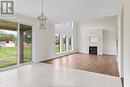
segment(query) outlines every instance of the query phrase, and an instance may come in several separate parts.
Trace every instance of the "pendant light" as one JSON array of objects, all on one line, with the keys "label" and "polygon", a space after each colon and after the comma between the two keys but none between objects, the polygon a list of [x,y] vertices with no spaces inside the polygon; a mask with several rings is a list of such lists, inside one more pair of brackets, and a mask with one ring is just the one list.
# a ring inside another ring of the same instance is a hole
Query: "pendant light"
[{"label": "pendant light", "polygon": [[47,23],[47,17],[44,15],[43,10],[43,0],[42,1],[42,11],[41,15],[37,17],[38,21],[39,26],[38,24],[39,28],[40,29],[46,29]]}]

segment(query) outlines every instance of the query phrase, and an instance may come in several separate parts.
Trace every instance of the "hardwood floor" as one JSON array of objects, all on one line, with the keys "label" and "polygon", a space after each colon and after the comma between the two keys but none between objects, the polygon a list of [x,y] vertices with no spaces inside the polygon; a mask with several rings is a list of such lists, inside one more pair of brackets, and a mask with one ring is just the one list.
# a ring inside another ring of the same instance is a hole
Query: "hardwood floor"
[{"label": "hardwood floor", "polygon": [[41,62],[43,63],[47,63],[57,65],[62,65],[64,66],[73,68],[82,70],[94,72],[104,74],[115,76],[119,76],[118,70],[118,66],[116,56],[108,55],[95,55],[79,54],[73,54],[71,55],[70,55],[63,57],[55,59],[44,61]]}]

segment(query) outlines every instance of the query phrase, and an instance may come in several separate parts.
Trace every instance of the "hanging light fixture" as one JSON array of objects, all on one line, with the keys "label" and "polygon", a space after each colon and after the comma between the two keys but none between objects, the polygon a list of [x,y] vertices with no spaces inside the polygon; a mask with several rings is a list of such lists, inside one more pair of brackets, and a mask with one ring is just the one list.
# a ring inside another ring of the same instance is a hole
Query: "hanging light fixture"
[{"label": "hanging light fixture", "polygon": [[43,0],[42,1],[42,11],[41,15],[37,17],[39,26],[39,29],[46,29],[47,23],[47,17],[44,15],[43,10]]}]

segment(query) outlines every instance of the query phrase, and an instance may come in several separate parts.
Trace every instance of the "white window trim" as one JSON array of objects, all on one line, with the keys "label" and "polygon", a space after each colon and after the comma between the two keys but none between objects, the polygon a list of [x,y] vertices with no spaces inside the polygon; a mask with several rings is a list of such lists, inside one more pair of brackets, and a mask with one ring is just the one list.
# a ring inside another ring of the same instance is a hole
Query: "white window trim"
[{"label": "white window trim", "polygon": [[[68,53],[73,52],[73,47],[74,45],[73,40],[74,42],[73,37],[73,36],[74,35],[70,36],[71,38],[71,50],[69,50],[69,36],[70,35],[63,34],[54,34],[56,35],[60,35],[60,52],[55,53],[54,51],[54,54],[55,56],[64,54]],[[66,37],[66,51],[63,51],[63,36],[65,35]],[[54,50],[55,52],[55,49]]]}]

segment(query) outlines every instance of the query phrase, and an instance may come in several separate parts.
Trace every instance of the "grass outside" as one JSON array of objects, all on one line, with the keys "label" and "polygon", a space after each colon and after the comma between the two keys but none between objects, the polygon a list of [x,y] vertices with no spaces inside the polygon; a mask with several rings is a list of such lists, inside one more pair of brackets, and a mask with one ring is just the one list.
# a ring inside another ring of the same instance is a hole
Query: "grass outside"
[{"label": "grass outside", "polygon": [[32,61],[31,60],[32,55],[31,57],[32,54],[32,50],[30,46],[26,47],[24,49],[24,63]]},{"label": "grass outside", "polygon": [[[58,44],[54,46],[54,50],[55,54],[60,52],[60,44],[59,46]],[[63,52],[67,52],[67,48],[66,44],[63,44]],[[68,47],[69,52],[70,51],[72,50],[72,46],[70,44]]]},{"label": "grass outside", "polygon": [[59,53],[60,51],[60,45],[55,45],[54,50],[55,53]]},{"label": "grass outside", "polygon": [[[54,50],[55,54],[60,52],[60,45],[56,44],[58,45],[55,45]],[[63,44],[63,52],[66,52],[67,51],[66,44]]]},{"label": "grass outside", "polygon": [[[0,68],[3,68],[9,66],[18,64],[17,63],[17,48],[15,47],[0,47]],[[31,47],[28,46],[24,48],[24,63],[29,62],[31,59]]]},{"label": "grass outside", "polygon": [[67,47],[65,43],[63,45],[63,52],[66,52],[67,51]]}]

